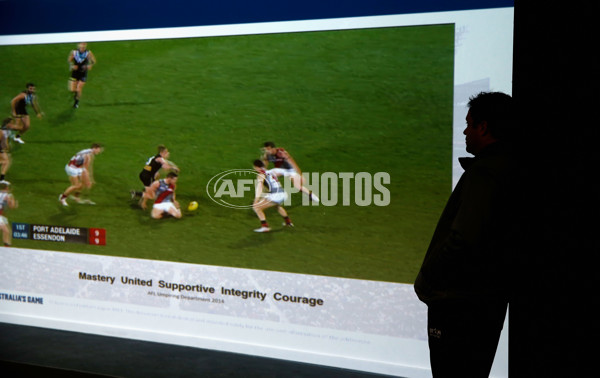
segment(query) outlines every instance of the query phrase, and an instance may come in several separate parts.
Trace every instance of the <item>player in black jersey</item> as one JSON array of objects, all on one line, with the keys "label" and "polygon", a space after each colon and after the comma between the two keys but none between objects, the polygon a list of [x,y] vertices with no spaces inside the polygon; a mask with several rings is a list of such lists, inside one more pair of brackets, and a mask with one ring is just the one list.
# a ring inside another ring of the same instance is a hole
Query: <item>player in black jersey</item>
[{"label": "player in black jersey", "polygon": [[170,155],[169,149],[163,145],[159,145],[158,148],[157,154],[149,158],[139,175],[139,177],[144,187],[144,191],[139,191],[131,190],[130,192],[132,199],[141,197],[139,204],[144,208],[144,198],[149,199],[154,198],[154,194],[151,188],[152,183],[157,180],[161,169],[174,171],[178,173],[179,169],[176,165],[168,160],[167,159]]},{"label": "player in black jersey", "polygon": [[32,106],[38,118],[42,118],[44,114],[39,105],[36,94],[36,86],[32,83],[26,83],[26,90],[21,92],[11,100],[11,108],[12,116],[16,119],[19,132],[13,139],[17,142],[22,144],[25,142],[21,139],[21,135],[25,133],[30,127],[30,119],[27,110],[27,105]]},{"label": "player in black jersey", "polygon": [[87,49],[87,43],[78,43],[77,49],[71,51],[68,58],[70,66],[71,75],[69,79],[69,90],[74,94],[74,102],[73,107],[78,108],[83,88],[87,80],[88,71],[96,64],[96,59],[93,53]]}]

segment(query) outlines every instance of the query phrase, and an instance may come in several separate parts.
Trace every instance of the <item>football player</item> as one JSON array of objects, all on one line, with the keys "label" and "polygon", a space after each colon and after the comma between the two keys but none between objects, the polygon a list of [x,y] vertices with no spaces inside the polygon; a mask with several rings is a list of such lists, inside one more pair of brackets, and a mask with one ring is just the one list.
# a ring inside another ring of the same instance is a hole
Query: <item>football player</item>
[{"label": "football player", "polygon": [[253,209],[261,223],[261,227],[253,231],[258,232],[268,232],[271,230],[267,222],[264,211],[271,207],[276,207],[278,212],[284,219],[284,226],[293,228],[293,224],[282,204],[287,199],[287,195],[279,181],[278,176],[284,176],[284,170],[280,168],[276,168],[266,171],[264,162],[258,159],[253,162],[253,169],[258,173],[260,178],[257,182],[255,193],[255,198],[253,204]]},{"label": "football player", "polygon": [[313,192],[304,186],[304,179],[301,173],[301,171],[297,164],[290,154],[284,148],[277,148],[273,142],[264,142],[262,161],[267,168],[269,163],[273,163],[274,167],[283,169],[283,177],[289,177],[294,187],[308,196],[310,200],[318,203],[319,199]]},{"label": "football player", "polygon": [[59,201],[64,206],[69,206],[66,200],[72,194],[75,201],[79,203],[94,204],[94,202],[88,199],[81,199],[80,196],[82,190],[90,190],[94,184],[93,175],[93,165],[94,157],[103,151],[103,147],[99,144],[95,143],[90,148],[79,151],[71,158],[65,167],[65,171],[69,177],[71,184],[63,193],[59,195]]},{"label": "football player", "polygon": [[68,58],[71,74],[69,80],[69,91],[73,92],[74,100],[73,108],[78,108],[83,88],[87,81],[87,77],[88,73],[96,63],[96,59],[93,53],[87,49],[87,43],[82,42],[78,44],[77,49],[71,51]]}]

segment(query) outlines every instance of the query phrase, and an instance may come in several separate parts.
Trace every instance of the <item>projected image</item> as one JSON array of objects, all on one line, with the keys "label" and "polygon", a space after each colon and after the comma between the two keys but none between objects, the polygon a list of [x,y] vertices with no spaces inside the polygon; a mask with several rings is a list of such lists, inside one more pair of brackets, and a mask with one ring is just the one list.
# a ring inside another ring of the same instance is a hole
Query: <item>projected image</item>
[{"label": "projected image", "polygon": [[403,283],[413,283],[438,217],[451,190],[454,25],[424,26],[181,39],[0,46],[0,76],[4,134],[2,176],[18,206],[5,206],[3,215],[9,220],[13,247],[52,250]]}]

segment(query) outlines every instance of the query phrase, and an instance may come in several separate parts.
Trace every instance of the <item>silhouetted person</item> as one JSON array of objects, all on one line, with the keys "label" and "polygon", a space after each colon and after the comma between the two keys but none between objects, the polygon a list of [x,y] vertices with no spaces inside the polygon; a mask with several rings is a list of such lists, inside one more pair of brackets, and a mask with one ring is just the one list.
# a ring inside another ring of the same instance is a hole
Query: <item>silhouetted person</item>
[{"label": "silhouetted person", "polygon": [[453,191],[440,218],[415,283],[415,290],[418,296],[428,307],[428,335],[432,372],[434,377],[488,377],[491,368],[506,314],[508,300],[507,271],[513,234],[514,220],[519,215],[510,210],[514,207],[516,170],[512,158],[510,141],[514,128],[514,114],[512,97],[501,92],[483,92],[469,99],[465,133],[466,151],[475,156],[458,159],[465,170]]}]

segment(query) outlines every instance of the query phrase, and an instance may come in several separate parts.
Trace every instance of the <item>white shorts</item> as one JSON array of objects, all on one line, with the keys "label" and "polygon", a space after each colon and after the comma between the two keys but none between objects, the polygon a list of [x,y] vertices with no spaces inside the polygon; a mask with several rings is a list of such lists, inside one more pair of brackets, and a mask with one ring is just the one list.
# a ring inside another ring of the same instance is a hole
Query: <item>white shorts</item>
[{"label": "white shorts", "polygon": [[300,176],[295,169],[283,169],[283,176],[285,177]]},{"label": "white shorts", "polygon": [[8,225],[9,223],[6,217],[5,217],[1,215],[0,216],[0,225]]},{"label": "white shorts", "polygon": [[65,166],[65,170],[68,176],[73,177],[80,177],[85,169],[86,168],[79,167],[75,167],[68,164]]},{"label": "white shorts", "polygon": [[173,202],[161,202],[153,205],[153,209],[157,209],[167,213],[171,210],[177,210],[177,209]]},{"label": "white shorts", "polygon": [[295,175],[299,175],[295,169],[291,168],[290,169],[278,168],[274,168],[270,170],[270,172],[276,175],[280,175],[285,177],[289,177]]},{"label": "white shorts", "polygon": [[267,194],[264,198],[269,201],[270,201],[279,205],[283,203],[287,198],[288,194],[284,191],[280,192],[272,193]]}]

